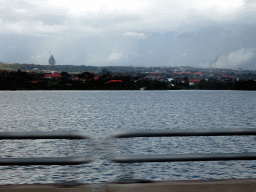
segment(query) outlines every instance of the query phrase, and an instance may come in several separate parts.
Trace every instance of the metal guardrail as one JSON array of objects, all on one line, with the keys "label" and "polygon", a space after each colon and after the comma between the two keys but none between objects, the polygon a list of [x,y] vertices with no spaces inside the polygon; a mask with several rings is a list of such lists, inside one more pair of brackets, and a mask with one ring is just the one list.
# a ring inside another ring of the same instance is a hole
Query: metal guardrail
[{"label": "metal guardrail", "polygon": [[[256,153],[222,153],[216,154],[177,154],[155,155],[113,155],[109,157],[110,160],[117,163],[124,163],[147,162],[163,162],[186,161],[217,161],[224,160],[222,161],[231,160],[256,160]],[[108,138],[122,138],[145,137],[173,137],[196,136],[233,136],[252,135],[256,135],[256,129],[215,129],[189,130],[181,129],[179,130],[156,130],[134,131],[130,131],[120,132],[112,135]],[[75,165],[79,164],[88,163],[92,160],[90,158],[83,156],[81,157],[54,157],[32,158],[0,158],[0,166],[15,165],[21,166],[28,165]],[[72,131],[67,132],[0,132],[0,140],[29,139],[89,139],[90,137],[86,135],[82,132]]]},{"label": "metal guardrail", "polygon": [[[117,163],[126,163],[147,162],[164,162],[187,161],[216,161],[239,160],[256,160],[256,153],[214,153],[210,154],[181,154],[159,155],[113,155],[108,158]],[[233,136],[252,135],[256,135],[256,129],[215,129],[189,130],[181,129],[179,130],[156,130],[134,131],[129,131],[121,132],[111,135],[110,138],[123,138],[144,137],[173,137],[196,136]]]},{"label": "metal guardrail", "polygon": [[[80,164],[89,163],[92,159],[84,156],[80,156],[82,157],[56,157],[24,158],[0,158],[0,166],[4,166],[15,165],[19,166],[32,165],[76,165]],[[90,137],[81,132],[75,131],[70,131],[66,132],[60,131],[56,131],[54,132],[0,132],[0,140],[7,140],[28,139],[67,139],[71,140],[76,139],[89,139]]]}]

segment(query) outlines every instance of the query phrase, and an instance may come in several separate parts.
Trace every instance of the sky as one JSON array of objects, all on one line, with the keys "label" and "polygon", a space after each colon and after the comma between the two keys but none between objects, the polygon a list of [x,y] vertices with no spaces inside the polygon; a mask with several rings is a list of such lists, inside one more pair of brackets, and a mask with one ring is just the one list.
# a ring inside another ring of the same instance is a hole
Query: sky
[{"label": "sky", "polygon": [[160,66],[164,67],[185,66],[212,68],[223,68],[256,70],[256,0],[181,0],[177,1],[165,0],[131,0],[127,1],[117,0],[95,0],[91,1],[79,0],[1,0],[0,7],[0,62],[9,63],[22,63],[47,65],[50,53],[54,56],[57,65],[124,66]]}]

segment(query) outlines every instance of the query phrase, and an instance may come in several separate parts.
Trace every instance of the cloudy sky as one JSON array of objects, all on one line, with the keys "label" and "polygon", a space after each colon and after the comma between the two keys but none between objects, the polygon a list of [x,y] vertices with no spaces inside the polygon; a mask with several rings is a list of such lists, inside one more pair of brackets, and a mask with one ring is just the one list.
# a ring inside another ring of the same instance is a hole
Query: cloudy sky
[{"label": "cloudy sky", "polygon": [[88,1],[84,0],[1,0],[0,7],[0,62],[48,64],[49,52],[54,55],[57,65],[87,65],[100,66],[109,65],[156,66],[194,66],[198,67],[237,68],[256,70],[256,0],[180,0],[176,1],[166,0],[93,0]]}]

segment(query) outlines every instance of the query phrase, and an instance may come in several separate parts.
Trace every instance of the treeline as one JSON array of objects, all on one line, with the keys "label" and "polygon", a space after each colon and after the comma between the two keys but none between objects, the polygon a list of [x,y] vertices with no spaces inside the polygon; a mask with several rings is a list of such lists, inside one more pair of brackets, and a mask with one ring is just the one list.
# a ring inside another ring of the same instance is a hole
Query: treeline
[{"label": "treeline", "polygon": [[199,84],[198,82],[197,88],[200,90],[256,90],[256,81],[252,80],[240,81],[231,82],[233,81],[228,82],[214,81],[208,81],[202,80]]},{"label": "treeline", "polygon": [[170,86],[167,82],[161,82],[154,80],[142,80],[144,79],[134,82],[130,81],[126,82],[114,82],[106,83],[102,81],[98,81],[92,80],[94,81],[85,82],[69,80],[64,80],[58,83],[56,83],[53,81],[43,81],[35,83],[16,80],[2,82],[1,80],[0,83],[0,90],[138,90],[142,89],[147,90],[177,90],[181,88],[179,87],[174,87]]},{"label": "treeline", "polygon": [[0,73],[0,90],[138,90],[142,89],[147,90],[173,90],[188,89],[211,90],[256,90],[256,81],[252,80],[240,81],[210,81],[202,80],[198,83],[189,86],[189,78],[185,79],[182,83],[175,79],[171,82],[154,80],[148,79],[142,74],[134,76],[130,75],[113,75],[108,72],[110,71],[102,71],[103,75],[96,76],[94,73],[86,72],[71,75],[67,72],[63,72],[60,74],[56,74],[30,73],[19,70],[17,71],[6,71],[2,70]]},{"label": "treeline", "polygon": [[71,72],[84,71],[100,71],[99,67],[92,66],[76,65],[54,65],[52,66],[48,65],[30,64],[17,64],[19,63],[10,64],[0,63],[0,69],[7,70],[11,70],[15,71],[19,70],[23,71],[27,71],[35,69],[35,68],[39,70],[59,71],[67,71]]},{"label": "treeline", "polygon": [[86,72],[72,76],[68,72],[63,72],[57,77],[46,78],[47,74],[22,72],[20,69],[16,72],[0,71],[0,90],[138,90],[142,89],[149,90],[158,90],[181,89],[178,87],[172,87],[169,83],[164,81],[162,82],[154,80],[144,79],[140,79],[144,76],[114,76],[108,73],[100,76],[96,78],[95,74],[93,73]]}]

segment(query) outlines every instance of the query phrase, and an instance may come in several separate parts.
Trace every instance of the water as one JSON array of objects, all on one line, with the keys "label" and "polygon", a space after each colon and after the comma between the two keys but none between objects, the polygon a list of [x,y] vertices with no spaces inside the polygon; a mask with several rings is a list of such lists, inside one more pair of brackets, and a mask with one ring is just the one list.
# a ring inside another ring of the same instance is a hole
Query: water
[{"label": "water", "polygon": [[[116,131],[128,130],[159,129],[195,129],[236,128],[256,128],[256,99],[255,92],[233,91],[13,91],[0,91],[0,127],[1,131],[48,131],[77,130],[85,132],[93,138],[93,150],[95,160],[89,164],[74,166],[27,166],[23,167],[13,166],[0,167],[0,184],[37,183],[50,183],[74,179],[81,182],[90,183],[110,182],[123,175],[122,170],[126,174],[133,171],[135,178],[157,180],[207,179],[242,178],[256,178],[256,161],[179,162],[171,163],[137,163],[123,168],[119,165],[109,162],[105,157],[109,152],[109,146],[106,142],[105,138]],[[255,152],[255,136],[242,136],[226,137],[191,137],[163,138],[137,138],[112,140],[112,152],[118,154],[165,154],[175,153],[179,154],[200,153]],[[80,155],[89,152],[90,147],[89,142],[62,140],[1,140],[0,157],[54,157]]]}]

